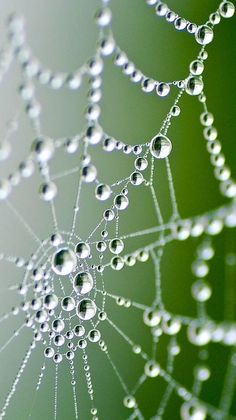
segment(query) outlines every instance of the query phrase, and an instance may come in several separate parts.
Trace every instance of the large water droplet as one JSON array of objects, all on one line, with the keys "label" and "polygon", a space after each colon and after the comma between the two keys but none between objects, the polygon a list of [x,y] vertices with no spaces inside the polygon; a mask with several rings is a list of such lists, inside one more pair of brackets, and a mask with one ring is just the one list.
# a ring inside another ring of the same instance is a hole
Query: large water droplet
[{"label": "large water droplet", "polygon": [[235,12],[235,7],[233,3],[229,1],[224,1],[220,4],[219,9],[220,13],[222,17],[227,18],[229,18],[233,16]]},{"label": "large water droplet", "polygon": [[201,78],[196,76],[190,76],[186,81],[185,85],[185,89],[188,94],[192,96],[194,96],[199,95],[202,91],[204,86],[203,82]]},{"label": "large water droplet", "polygon": [[150,151],[152,155],[156,158],[161,159],[168,157],[172,149],[172,144],[170,140],[165,136],[161,134],[156,135],[151,141],[150,146]]},{"label": "large water droplet", "polygon": [[44,299],[44,305],[47,309],[52,310],[50,309],[55,309],[55,308],[58,304],[58,299],[56,295],[54,294],[48,294],[50,295],[46,295]]},{"label": "large water droplet", "polygon": [[72,297],[68,296],[64,298],[63,299],[61,303],[62,309],[66,311],[70,311],[74,309],[75,305],[75,301]]},{"label": "large water droplet", "polygon": [[76,246],[76,250],[75,248],[76,254],[77,254],[79,258],[83,259],[87,258],[90,254],[90,247],[87,243],[83,242],[79,242]]},{"label": "large water droplet", "polygon": [[213,41],[214,34],[213,30],[208,26],[206,25],[201,25],[203,26],[199,26],[195,34],[196,41],[201,45],[206,45]]},{"label": "large water droplet", "polygon": [[77,293],[82,294],[86,294],[90,292],[92,290],[93,286],[93,279],[92,275],[88,272],[79,272],[75,277],[73,281],[73,287],[76,292]]},{"label": "large water droplet", "polygon": [[77,305],[76,311],[78,316],[81,320],[88,320],[92,319],[95,315],[97,310],[97,308],[94,302],[90,299],[82,299]]},{"label": "large water droplet", "polygon": [[68,248],[62,248],[55,253],[52,260],[52,268],[55,273],[62,276],[67,275],[73,272],[76,266],[76,262],[77,262],[76,256],[74,252]]},{"label": "large water droplet", "polygon": [[32,147],[32,151],[35,155],[37,161],[41,162],[45,162],[49,161],[52,157],[54,153],[54,143],[52,139],[48,137],[41,137],[43,138],[38,138],[33,142]]}]

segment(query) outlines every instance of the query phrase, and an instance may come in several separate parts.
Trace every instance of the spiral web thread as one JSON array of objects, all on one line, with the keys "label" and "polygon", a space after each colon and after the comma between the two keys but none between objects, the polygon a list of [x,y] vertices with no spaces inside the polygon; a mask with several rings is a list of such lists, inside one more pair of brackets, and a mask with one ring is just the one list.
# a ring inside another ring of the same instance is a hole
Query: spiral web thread
[{"label": "spiral web thread", "polygon": [[[214,258],[213,236],[219,235],[225,227],[236,228],[236,185],[222,153],[212,115],[208,110],[206,97],[203,91],[203,79],[204,61],[208,58],[204,47],[208,42],[201,38],[201,31],[207,27],[211,36],[219,20],[233,15],[234,5],[224,0],[203,26],[199,27],[179,16],[160,1],[148,0],[148,5],[155,7],[157,15],[174,24],[177,30],[185,30],[196,38],[199,32],[201,48],[188,77],[182,80],[170,82],[160,82],[144,75],[119,48],[112,33],[111,14],[106,0],[95,17],[99,27],[98,46],[92,59],[72,74],[56,73],[46,69],[31,53],[25,39],[24,20],[17,16],[10,16],[8,23],[9,44],[1,51],[0,76],[2,82],[14,59],[19,62],[23,80],[19,91],[36,138],[27,157],[9,177],[1,180],[0,189],[1,205],[6,206],[35,244],[36,249],[30,257],[24,258],[1,254],[1,260],[16,266],[21,274],[21,283],[10,286],[13,291],[18,290],[21,300],[19,306],[1,316],[0,321],[4,326],[11,317],[18,319],[23,312],[24,320],[0,348],[0,353],[7,351],[22,337],[26,328],[32,332],[31,341],[1,409],[1,419],[7,416],[9,408],[20,385],[24,380],[24,371],[36,348],[40,347],[43,360],[34,390],[34,397],[28,418],[33,418],[33,409],[36,405],[38,392],[43,386],[49,363],[54,367],[54,407],[48,407],[49,417],[56,419],[60,416],[58,398],[60,383],[60,367],[68,363],[74,407],[74,418],[80,418],[80,407],[87,391],[91,406],[86,418],[104,418],[93,385],[93,361],[88,354],[89,346],[96,346],[98,352],[102,351],[123,391],[123,401],[129,419],[146,419],[136,396],[147,381],[162,381],[165,388],[160,400],[153,408],[153,419],[165,418],[165,412],[174,393],[178,396],[180,409],[176,409],[175,418],[200,420],[206,418],[221,419],[236,418],[233,405],[236,380],[236,324],[232,322],[219,322],[210,318],[207,312],[207,302],[211,295],[211,288],[205,279],[209,271],[209,261]],[[202,106],[201,121],[209,155],[220,190],[227,200],[224,206],[189,219],[182,219],[179,213],[170,163],[168,156],[171,150],[170,143],[166,144],[167,156],[162,156],[163,145],[154,150],[153,141],[135,146],[118,141],[103,131],[99,123],[103,69],[111,55],[115,63],[131,81],[140,84],[144,92],[156,92],[158,96],[167,96],[171,88],[177,90],[177,96],[158,133],[168,139],[168,131],[173,119],[179,116],[182,96],[187,94],[196,95]],[[87,129],[72,138],[49,139],[42,133],[40,121],[41,108],[35,94],[34,84],[35,80],[53,89],[67,88],[77,90],[83,82],[88,84]],[[166,245],[173,241],[184,241],[192,237],[202,237],[192,268],[196,280],[192,288],[192,294],[197,303],[197,318],[171,313],[162,298],[162,260]],[[202,349],[206,350],[211,343],[228,347],[232,350],[228,358],[228,366],[224,366],[225,374],[221,398],[217,407],[202,399],[201,392],[204,382],[208,380],[210,373],[206,363],[197,368],[192,388],[188,389],[174,378],[175,357],[181,357],[178,336],[183,329],[186,333],[187,339],[193,346],[199,347],[199,360],[204,359]],[[32,176],[37,169],[42,181],[39,194],[43,200],[47,201],[52,218],[54,238],[41,239],[10,200],[15,188],[27,178]],[[110,269],[121,270],[152,260],[155,272],[155,294],[149,306],[110,292],[106,277]],[[157,222],[155,226],[127,234],[120,234],[123,213],[129,210],[129,192],[131,188],[138,189],[140,185],[145,186],[151,196],[156,215]],[[143,372],[132,388],[128,387],[109,349],[109,343],[102,331],[105,323],[127,343],[127,349],[140,359],[143,365]],[[145,326],[150,329],[153,344],[149,354],[142,349],[142,343],[136,343],[112,318],[106,308],[109,299],[117,305],[117,310],[141,311]],[[96,169],[96,161],[89,161],[88,152],[97,148],[103,149],[103,153],[119,153],[136,163],[131,173],[124,175],[120,167],[121,178],[111,185],[103,184],[106,175]],[[81,193],[88,183],[94,185],[98,199],[104,201],[109,211],[98,216],[99,222],[92,227],[86,238],[80,238],[76,228],[81,208]],[[75,174],[78,182],[71,224],[68,231],[61,231],[55,200],[60,180]],[[165,160],[172,211],[170,221],[164,221],[154,186],[155,172],[161,157]],[[63,248],[74,250],[79,242],[85,254],[77,255],[76,263],[72,261],[73,269],[68,272],[69,282],[65,283],[63,278],[52,267],[52,256]],[[80,165],[52,174],[50,166],[61,147],[80,156]],[[73,285],[75,275],[80,271],[91,274],[94,286],[84,296],[76,292]],[[89,298],[95,305],[96,314],[88,320],[78,320],[78,305],[82,298]],[[1,159],[7,159],[9,152],[9,140],[17,129],[18,114],[16,115],[1,145]],[[158,346],[163,336],[168,336],[167,361],[165,366],[158,361]],[[156,239],[126,254],[126,244],[131,243],[133,238],[147,238],[151,235]],[[87,390],[82,389],[76,375],[78,357],[82,360]],[[66,297],[71,297],[71,310],[62,310],[61,301]],[[232,254],[228,260],[228,267],[235,266],[235,258]],[[51,303],[47,307],[45,297],[49,295]],[[55,340],[55,335],[60,336],[57,346]],[[52,329],[52,323],[56,320],[58,325]],[[76,335],[74,329],[79,324]]]}]

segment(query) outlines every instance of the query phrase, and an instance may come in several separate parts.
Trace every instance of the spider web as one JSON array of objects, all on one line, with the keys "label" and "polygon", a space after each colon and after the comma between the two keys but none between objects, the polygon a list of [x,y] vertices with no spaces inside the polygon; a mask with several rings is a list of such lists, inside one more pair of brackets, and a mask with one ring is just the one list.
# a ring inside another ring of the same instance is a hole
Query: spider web
[{"label": "spider web", "polygon": [[[112,31],[111,13],[105,0],[95,18],[99,28],[96,51],[92,57],[73,73],[55,72],[47,69],[31,51],[26,34],[24,19],[16,14],[9,17],[7,30],[8,42],[1,54],[0,73],[3,89],[11,66],[16,60],[21,80],[14,81],[20,94],[27,118],[21,116],[22,111],[14,112],[1,145],[1,160],[7,160],[14,153],[9,176],[2,178],[0,188],[2,222],[8,238],[3,241],[1,259],[8,297],[5,304],[13,308],[4,312],[0,318],[2,333],[0,350],[3,366],[7,366],[1,410],[1,418],[107,418],[152,419],[171,418],[196,419],[212,418],[217,419],[235,418],[236,346],[236,325],[234,318],[235,245],[230,232],[236,225],[236,185],[226,164],[212,113],[208,109],[204,86],[204,68],[207,57],[205,44],[201,45],[187,76],[180,80],[168,81],[155,80],[142,72],[120,48]],[[181,103],[187,95],[195,96],[201,107],[201,121],[203,137],[216,181],[225,200],[224,204],[193,217],[184,218],[179,211],[171,165],[171,141],[175,121],[182,112]],[[175,95],[155,137],[133,144],[115,138],[102,127],[100,120],[104,73],[110,57],[130,82],[135,82],[143,92],[154,96],[157,102],[163,96]],[[42,127],[41,114],[43,110],[35,84],[44,84],[52,90],[76,90],[86,88],[88,97],[84,127],[76,135],[51,139]],[[158,16],[196,40],[199,26],[181,17],[162,2],[148,1]],[[11,144],[22,127],[23,133],[27,119],[33,132],[21,163],[17,160],[25,145]],[[232,3],[224,1],[206,24],[211,36],[221,16],[221,25],[228,7],[233,10]],[[172,284],[167,279],[179,264],[189,280],[192,271],[193,282]],[[222,259],[222,238],[234,245]],[[27,255],[21,253],[26,237],[31,240]],[[212,310],[211,301],[223,308],[223,313]],[[216,275],[216,269],[220,274],[220,280],[215,285],[210,275]],[[151,225],[145,213],[151,207],[153,212]],[[218,297],[214,299],[214,288],[219,288]],[[214,259],[222,260],[214,270]],[[228,285],[224,292],[222,277]],[[17,394],[21,396],[20,409],[17,400]],[[221,297],[223,292],[225,301],[222,306]],[[17,256],[7,252],[9,247]]]}]

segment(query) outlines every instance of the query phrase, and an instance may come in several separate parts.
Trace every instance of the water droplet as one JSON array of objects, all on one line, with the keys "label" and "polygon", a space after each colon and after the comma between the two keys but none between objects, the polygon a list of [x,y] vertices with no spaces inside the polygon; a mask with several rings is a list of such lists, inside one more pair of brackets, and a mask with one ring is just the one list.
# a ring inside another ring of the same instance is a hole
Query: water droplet
[{"label": "water droplet", "polygon": [[111,138],[106,138],[103,143],[103,149],[108,152],[112,152],[115,148],[116,147],[116,143],[115,139]]},{"label": "water droplet", "polygon": [[52,323],[52,328],[54,331],[58,333],[59,332],[63,331],[63,330],[65,326],[64,321],[61,319],[55,319]]},{"label": "water droplet", "polygon": [[101,336],[101,334],[99,330],[95,329],[91,330],[90,329],[88,336],[89,340],[92,342],[98,342],[100,340]]},{"label": "water droplet", "polygon": [[53,342],[54,340],[54,343],[55,345],[60,347],[61,345],[62,347],[65,342],[65,339],[63,335],[59,334],[55,336]]},{"label": "water droplet", "polygon": [[86,136],[90,144],[95,145],[99,143],[102,139],[103,135],[103,131],[102,128],[98,125],[93,125],[87,128]]},{"label": "water droplet", "polygon": [[136,405],[136,401],[134,397],[132,396],[126,396],[123,401],[124,406],[127,408],[134,408]]},{"label": "water droplet", "polygon": [[111,261],[111,265],[112,269],[119,271],[120,270],[124,267],[124,262],[122,258],[120,257],[113,257]]},{"label": "water droplet", "polygon": [[57,193],[57,187],[55,183],[53,182],[47,182],[49,183],[45,183],[41,184],[40,188],[39,189],[39,195],[42,200],[46,201],[50,201],[54,199]]},{"label": "water droplet", "polygon": [[47,311],[46,312],[43,308],[42,310],[37,311],[35,315],[35,320],[39,323],[45,322],[46,321],[48,316]]},{"label": "water droplet", "polygon": [[82,177],[85,182],[88,183],[94,182],[97,176],[97,170],[95,166],[93,165],[87,165],[83,167],[82,172]]},{"label": "water droplet", "polygon": [[209,20],[212,25],[216,25],[220,23],[221,19],[221,17],[219,13],[217,12],[213,13],[211,13],[209,17]]},{"label": "water droplet", "polygon": [[112,221],[114,219],[115,215],[113,210],[109,209],[108,209],[104,211],[103,216],[106,221]]},{"label": "water droplet", "polygon": [[88,320],[92,319],[95,315],[97,310],[96,304],[90,299],[84,299],[79,302],[78,302],[76,310],[78,317],[82,320]]},{"label": "water droplet", "polygon": [[50,239],[52,245],[56,247],[60,245],[63,241],[63,240],[60,234],[53,234]]},{"label": "water droplet", "polygon": [[148,326],[152,327],[156,326],[160,323],[161,319],[161,318],[160,314],[158,310],[146,309],[143,315],[143,319],[145,324]]},{"label": "water droplet", "polygon": [[156,87],[156,92],[158,95],[159,96],[164,97],[168,95],[170,91],[170,86],[166,83],[158,83]]},{"label": "water droplet", "polygon": [[87,347],[87,341],[83,339],[82,339],[78,341],[78,347],[81,349],[83,349]]},{"label": "water droplet", "polygon": [[83,242],[79,242],[76,246],[75,251],[78,257],[82,259],[88,258],[90,254],[90,247],[87,243]]},{"label": "water droplet", "polygon": [[181,415],[181,419],[186,420],[205,420],[207,415],[207,412],[205,407],[199,403],[197,402],[184,402],[181,407],[181,411],[180,409]]},{"label": "water droplet", "polygon": [[52,260],[52,268],[53,270],[56,274],[64,276],[69,274],[73,272],[76,266],[77,261],[76,256],[74,252],[68,248],[62,248],[55,253]]},{"label": "water droplet", "polygon": [[153,378],[158,376],[160,372],[160,367],[158,363],[153,360],[150,360],[145,364],[144,371],[146,375],[147,376]]},{"label": "water droplet", "polygon": [[95,194],[96,198],[99,200],[103,201],[107,200],[110,196],[112,192],[110,186],[106,184],[100,184],[96,187]]},{"label": "water droplet", "polygon": [[74,329],[74,332],[76,336],[80,337],[84,335],[85,333],[85,328],[81,325],[76,325]]},{"label": "water droplet", "polygon": [[196,277],[200,277],[200,278],[204,277],[208,274],[209,270],[209,268],[206,262],[202,260],[196,260],[192,265],[192,269],[193,273]]},{"label": "water droplet", "polygon": [[61,354],[57,353],[55,354],[53,360],[54,358],[54,362],[58,364],[62,362],[63,358],[63,356]]},{"label": "water droplet", "polygon": [[194,60],[190,65],[190,67],[189,68],[192,75],[201,75],[203,73],[204,69],[204,65],[202,61],[198,60]]},{"label": "water droplet", "polygon": [[138,261],[142,262],[146,262],[149,258],[149,252],[145,250],[140,251],[137,255],[137,257]]},{"label": "water droplet", "polygon": [[133,185],[137,186],[142,184],[144,179],[143,180],[143,175],[139,172],[133,172],[130,177],[130,181],[132,184]]},{"label": "water droplet", "polygon": [[181,30],[180,31],[185,29],[187,25],[187,23],[186,19],[179,17],[177,17],[174,22],[174,25],[177,30]]},{"label": "water droplet", "polygon": [[112,253],[115,254],[119,254],[123,251],[124,247],[124,245],[123,241],[118,238],[114,238],[116,239],[111,240],[109,244],[109,248]]},{"label": "water droplet", "polygon": [[209,127],[206,127],[203,132],[204,136],[205,139],[209,141],[213,141],[217,139],[218,133],[216,128],[212,126]]},{"label": "water droplet", "polygon": [[107,319],[107,315],[105,311],[101,311],[98,313],[98,317],[100,321],[105,321]]},{"label": "water droplet", "polygon": [[206,25],[201,25],[203,26],[199,26],[195,34],[196,41],[201,45],[206,45],[212,42],[214,36],[214,32],[213,31],[210,27]]},{"label": "water droplet", "polygon": [[176,117],[179,116],[181,111],[179,106],[175,105],[173,107],[172,105],[171,111],[171,115]]},{"label": "water droplet", "polygon": [[229,18],[233,16],[235,12],[235,6],[232,2],[228,1],[224,1],[220,4],[219,9],[220,13],[222,17],[227,18]]},{"label": "water droplet", "polygon": [[110,24],[112,18],[112,14],[110,9],[105,7],[104,8],[98,11],[95,16],[96,23],[101,27],[102,27],[106,26]]},{"label": "water droplet", "polygon": [[213,258],[214,254],[215,253],[213,247],[210,245],[211,244],[206,242],[199,246],[197,251],[199,258],[203,259],[204,260],[209,260]]},{"label": "water droplet", "polygon": [[181,327],[181,323],[180,319],[176,318],[172,318],[168,315],[164,317],[163,316],[162,324],[162,328],[165,333],[169,335],[175,335],[180,331]]},{"label": "water droplet", "polygon": [[[69,360],[73,360],[75,355],[73,351],[68,351],[66,354],[66,358]],[[76,383],[75,379],[74,381],[73,379],[71,382],[72,385],[75,385]]]},{"label": "water droplet", "polygon": [[108,56],[112,54],[114,50],[116,45],[115,42],[114,38],[111,36],[108,35],[102,39],[101,40],[99,43],[100,50],[102,55],[104,56]]},{"label": "water droplet", "polygon": [[185,85],[185,89],[186,91],[189,95],[194,96],[199,95],[202,91],[204,86],[203,82],[201,78],[196,76],[191,76],[186,80]]},{"label": "water droplet", "polygon": [[11,186],[10,182],[6,179],[2,179],[1,181],[0,179],[0,200],[2,200],[6,199],[9,195],[11,191]]},{"label": "water droplet", "polygon": [[89,72],[91,76],[96,76],[100,75],[103,69],[103,61],[100,57],[96,56],[98,57],[92,59],[88,62],[88,66]]},{"label": "water droplet", "polygon": [[150,151],[152,155],[156,158],[161,159],[168,157],[172,149],[172,144],[170,140],[165,136],[161,134],[156,135],[151,141],[150,146]]},{"label": "water droplet", "polygon": [[54,355],[54,349],[51,347],[49,347],[45,349],[44,353],[45,357],[50,358],[52,358]]},{"label": "water droplet", "polygon": [[192,290],[191,288],[193,298],[197,301],[202,302],[208,301],[211,296],[212,292],[210,285],[204,281],[200,280],[197,280],[192,286]]},{"label": "water droplet", "polygon": [[141,84],[142,90],[147,93],[149,93],[153,91],[155,87],[155,83],[153,79],[151,79],[147,78],[143,80]]},{"label": "water droplet", "polygon": [[106,250],[107,246],[105,242],[101,241],[99,241],[98,243],[97,241],[96,248],[99,252],[104,252]]},{"label": "water droplet", "polygon": [[33,143],[31,149],[35,156],[37,161],[41,163],[48,162],[52,157],[54,153],[54,143],[52,139],[48,137],[43,137],[41,138],[37,138]]},{"label": "water droplet", "polygon": [[0,158],[1,162],[2,160],[6,160],[10,155],[11,151],[11,144],[6,140],[4,140],[0,142]]},{"label": "water droplet", "polygon": [[73,283],[73,287],[76,293],[82,294],[86,294],[90,292],[92,290],[93,286],[93,279],[92,275],[88,272],[79,272],[74,278]]},{"label": "water droplet", "polygon": [[68,296],[66,297],[64,297],[61,303],[62,309],[66,311],[72,311],[75,307],[75,301],[72,297]]},{"label": "water droplet", "polygon": [[115,197],[114,202],[115,207],[119,210],[124,210],[128,207],[129,201],[127,197],[123,194],[120,194]]},{"label": "water droplet", "polygon": [[204,365],[198,365],[195,369],[194,373],[196,378],[200,381],[205,381],[209,379],[210,375],[210,371],[208,367]]},{"label": "water droplet", "polygon": [[207,323],[206,323],[202,326],[200,326],[198,321],[192,321],[189,325],[187,329],[187,334],[190,342],[195,345],[199,346],[203,346],[209,343],[211,339],[212,328],[211,324]]},{"label": "water droplet", "polygon": [[44,299],[44,305],[47,309],[51,310],[49,309],[55,309],[58,304],[58,299],[56,295],[54,294],[48,294],[50,295],[46,295]]},{"label": "water droplet", "polygon": [[79,88],[80,87],[82,82],[81,75],[77,73],[78,74],[74,74],[68,75],[68,76],[66,80],[67,85],[71,90],[75,90]]}]

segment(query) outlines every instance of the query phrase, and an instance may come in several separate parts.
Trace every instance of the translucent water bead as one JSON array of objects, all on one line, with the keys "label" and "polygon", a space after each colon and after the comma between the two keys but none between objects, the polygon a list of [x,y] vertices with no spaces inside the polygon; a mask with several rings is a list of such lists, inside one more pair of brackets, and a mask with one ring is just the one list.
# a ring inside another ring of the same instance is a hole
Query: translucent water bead
[{"label": "translucent water bead", "polygon": [[170,91],[170,87],[169,84],[161,82],[162,83],[158,83],[156,87],[156,92],[158,95],[159,96],[164,97],[168,95]]},{"label": "translucent water bead", "polygon": [[194,299],[199,302],[205,302],[210,299],[212,292],[210,285],[201,279],[197,281],[192,285],[191,292]]},{"label": "translucent water bead", "polygon": [[235,6],[232,2],[228,1],[224,1],[220,4],[219,9],[220,15],[225,18],[229,18],[233,16],[235,12]]},{"label": "translucent water bead", "polygon": [[76,246],[75,251],[79,258],[84,259],[89,257],[90,253],[90,247],[87,243],[83,242],[79,242]]},{"label": "translucent water bead", "polygon": [[185,402],[181,407],[180,413],[181,415],[181,419],[186,420],[202,420],[206,419],[207,413],[207,411],[205,407],[201,404],[197,402],[192,402],[194,403],[189,402]]},{"label": "translucent water bead", "polygon": [[119,254],[123,251],[124,247],[124,244],[122,240],[118,238],[114,238],[116,239],[111,240],[109,244],[109,248],[112,253],[115,254]]},{"label": "translucent water bead", "polygon": [[194,60],[190,65],[189,70],[190,68],[190,73],[193,75],[201,75],[203,73],[204,69],[204,65],[202,61],[198,60]]},{"label": "translucent water bead", "polygon": [[58,304],[58,299],[56,295],[54,294],[48,294],[50,295],[46,295],[44,299],[44,305],[48,310],[55,309]]},{"label": "translucent water bead", "polygon": [[79,302],[78,302],[76,310],[78,317],[82,320],[89,320],[93,318],[96,314],[97,308],[95,302],[90,299],[89,299],[85,298],[87,299],[83,299]]},{"label": "translucent water bead", "polygon": [[203,90],[204,85],[202,80],[200,77],[194,76],[190,76],[185,82],[185,89],[188,94],[192,96],[195,96],[200,94]]},{"label": "translucent water bead", "polygon": [[103,201],[107,200],[110,196],[112,192],[110,186],[106,184],[100,184],[96,187],[95,194],[96,198],[101,201]]},{"label": "translucent water bead", "polygon": [[98,11],[97,12],[95,16],[96,23],[101,27],[103,27],[108,26],[111,22],[112,18],[112,14],[110,9],[105,7],[104,8]]},{"label": "translucent water bead", "polygon": [[194,371],[194,375],[196,378],[197,379],[202,382],[203,381],[207,381],[209,378],[211,374],[210,370],[209,370],[208,366],[203,365],[199,365],[198,367],[197,365]]},{"label": "translucent water bead", "polygon": [[161,159],[168,157],[171,152],[172,148],[172,144],[170,140],[165,136],[160,133],[151,140],[150,147],[150,151],[152,155],[156,158]]},{"label": "translucent water bead", "polygon": [[62,248],[55,253],[52,260],[52,268],[53,270],[56,274],[64,276],[69,274],[73,272],[76,266],[77,261],[76,256],[74,252],[68,248]]},{"label": "translucent water bead", "polygon": [[151,378],[157,377],[159,375],[160,371],[160,367],[158,363],[153,360],[150,360],[145,364],[144,371],[146,375],[147,376]]},{"label": "translucent water bead", "polygon": [[127,408],[134,408],[136,405],[136,401],[134,397],[130,395],[128,396],[126,396],[123,401],[124,406]]},{"label": "translucent water bead", "polygon": [[2,200],[6,199],[9,195],[11,191],[11,186],[10,182],[6,179],[2,179],[1,181],[0,179],[0,200]]},{"label": "translucent water bead", "polygon": [[48,162],[52,157],[54,153],[54,143],[52,139],[48,137],[43,137],[41,138],[37,138],[33,143],[31,149],[34,154],[37,161],[41,163]]},{"label": "translucent water bead", "polygon": [[81,272],[77,273],[73,281],[73,287],[76,293],[81,294],[83,295],[88,293],[92,290],[93,286],[93,278],[89,272]]},{"label": "translucent water bead", "polygon": [[61,303],[61,306],[64,311],[68,311],[68,312],[73,310],[75,307],[75,301],[72,297],[68,296],[64,298],[63,299]]},{"label": "translucent water bead", "polygon": [[11,150],[11,146],[9,142],[5,140],[4,140],[0,142],[0,160],[5,160],[10,156]]},{"label": "translucent water bead", "polygon": [[41,184],[40,188],[39,189],[39,195],[41,199],[45,201],[49,201],[53,200],[56,196],[57,192],[57,187],[55,183],[53,182],[47,182],[49,183],[45,183]]},{"label": "translucent water bead", "polygon": [[214,36],[214,32],[213,31],[208,25],[201,25],[203,26],[199,26],[195,34],[196,41],[201,45],[206,45],[212,42]]}]

